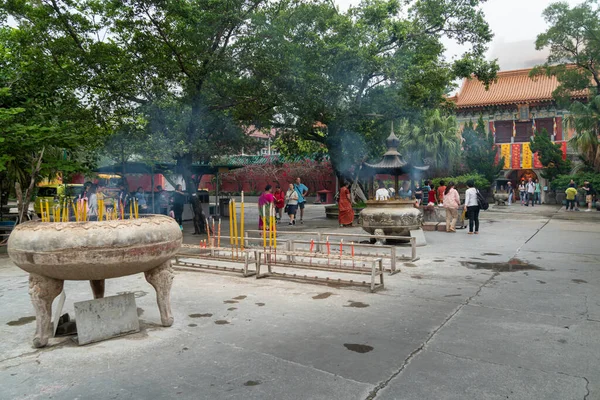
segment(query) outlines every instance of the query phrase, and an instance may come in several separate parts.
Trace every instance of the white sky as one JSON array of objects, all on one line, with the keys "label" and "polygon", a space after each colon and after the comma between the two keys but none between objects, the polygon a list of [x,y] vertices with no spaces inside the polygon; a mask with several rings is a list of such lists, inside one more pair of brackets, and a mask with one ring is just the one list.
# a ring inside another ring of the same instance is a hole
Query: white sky
[{"label": "white sky", "polygon": [[[543,10],[549,5],[558,0],[488,0],[482,7],[489,25],[495,35],[488,54],[490,58],[498,58],[502,69],[511,69],[529,67],[534,59],[544,59],[544,53],[536,54],[533,43],[537,35],[546,30],[547,26],[542,16]],[[334,0],[341,10],[345,10],[351,5],[358,5],[361,0]],[[447,43],[447,57],[459,56],[461,52],[460,47],[451,43]],[[517,54],[510,50],[509,42],[522,42],[527,41],[531,44],[526,46],[521,45]],[[562,0],[573,6],[582,3],[584,0]],[[523,47],[527,47],[526,51]]]}]

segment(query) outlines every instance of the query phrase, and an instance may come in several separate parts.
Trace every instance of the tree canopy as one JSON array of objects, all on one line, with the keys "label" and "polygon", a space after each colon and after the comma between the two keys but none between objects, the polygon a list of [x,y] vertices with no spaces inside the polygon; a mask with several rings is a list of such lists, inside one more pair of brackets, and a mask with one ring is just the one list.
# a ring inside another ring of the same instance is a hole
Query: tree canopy
[{"label": "tree canopy", "polygon": [[[162,150],[177,163],[191,193],[196,189],[190,167],[193,162],[209,160],[211,156],[234,153],[248,143],[244,130],[251,125],[280,127],[288,134],[287,144],[300,139],[325,145],[337,174],[351,174],[352,167],[369,158],[380,156],[390,120],[405,118],[414,121],[425,121],[428,114],[422,111],[444,105],[444,97],[455,78],[474,75],[488,85],[498,68],[495,62],[485,62],[483,56],[492,35],[478,6],[486,0],[365,0],[342,14],[331,1],[205,0],[50,0],[46,1],[0,0],[0,10],[13,18],[21,35],[20,46],[38,54],[81,105],[97,115],[99,125],[121,136],[113,138],[107,145],[125,147],[128,139],[154,145],[137,147],[138,152]],[[461,58],[452,61],[444,59],[442,38],[448,38],[469,47]]]},{"label": "tree canopy", "polygon": [[576,91],[587,91],[589,98],[586,103],[575,101],[570,106],[570,114],[565,120],[567,126],[575,129],[577,133],[570,142],[580,153],[587,164],[596,172],[600,172],[600,143],[598,139],[600,124],[600,68],[600,8],[598,0],[588,0],[579,5],[572,7],[563,2],[552,3],[544,12],[544,17],[550,26],[547,31],[537,36],[536,49],[549,48],[550,53],[545,64],[534,69],[532,75],[545,73],[550,76],[556,76],[560,84],[553,94],[560,103],[571,99],[571,94]]},{"label": "tree canopy", "polygon": [[82,105],[74,89],[65,83],[59,69],[35,46],[24,45],[35,39],[26,32],[5,28],[1,28],[0,36],[0,175],[16,185],[16,196],[21,199],[19,203],[19,218],[24,218],[34,186],[43,177],[55,177],[59,171],[66,177],[70,174],[83,171],[93,159],[93,149],[102,142],[105,131],[96,117],[96,109]]},{"label": "tree canopy", "polygon": [[480,116],[475,126],[471,120],[464,128],[462,134],[463,141],[464,159],[467,168],[469,172],[482,174],[490,185],[497,177],[502,168],[504,162],[503,158],[496,161],[497,149],[494,144],[494,139],[492,135],[486,133],[484,118]]}]

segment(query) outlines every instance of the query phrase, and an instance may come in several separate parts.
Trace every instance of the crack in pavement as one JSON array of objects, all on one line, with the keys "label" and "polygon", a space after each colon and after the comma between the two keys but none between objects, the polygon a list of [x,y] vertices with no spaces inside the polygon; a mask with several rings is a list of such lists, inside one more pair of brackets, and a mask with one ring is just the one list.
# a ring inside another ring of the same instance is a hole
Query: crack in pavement
[{"label": "crack in pavement", "polygon": [[[492,276],[481,285],[477,291],[464,302],[452,313],[427,337],[423,343],[409,354],[397,370],[386,379],[378,384],[374,388],[364,400],[371,400],[375,399],[380,391],[388,386],[391,381],[402,373],[412,359],[423,351],[431,340],[435,337],[438,332],[444,327],[466,306],[471,302],[471,300],[478,296],[482,290],[498,276],[500,272],[495,272]],[[518,248],[513,256],[514,259],[518,254],[523,246],[536,236],[550,221],[552,218],[551,216],[545,223]]]},{"label": "crack in pavement", "polygon": [[411,360],[423,350],[427,345],[442,328],[475,297],[478,296],[482,289],[497,276],[500,274],[496,271],[488,280],[482,284],[476,292],[464,302],[452,313],[431,333],[421,345],[411,352],[401,365],[399,369],[392,374],[385,380],[379,383],[368,395],[365,400],[373,400],[378,395],[379,391],[383,389],[396,377],[401,374]]}]

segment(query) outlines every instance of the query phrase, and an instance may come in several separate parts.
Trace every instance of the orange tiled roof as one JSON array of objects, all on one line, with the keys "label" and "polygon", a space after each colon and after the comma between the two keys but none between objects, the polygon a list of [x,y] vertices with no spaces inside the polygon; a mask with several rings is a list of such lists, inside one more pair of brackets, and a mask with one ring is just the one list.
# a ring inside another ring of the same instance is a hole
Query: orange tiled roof
[{"label": "orange tiled roof", "polygon": [[[553,100],[552,93],[560,84],[555,76],[549,77],[544,75],[531,78],[529,76],[531,69],[519,69],[521,70],[502,71],[497,74],[497,81],[491,84],[488,91],[482,83],[476,79],[472,78],[464,80],[460,92],[452,98],[458,108],[464,108],[493,105],[514,104],[521,104],[530,102],[547,101]],[[573,98],[584,98],[588,96],[585,91],[573,93]]]}]

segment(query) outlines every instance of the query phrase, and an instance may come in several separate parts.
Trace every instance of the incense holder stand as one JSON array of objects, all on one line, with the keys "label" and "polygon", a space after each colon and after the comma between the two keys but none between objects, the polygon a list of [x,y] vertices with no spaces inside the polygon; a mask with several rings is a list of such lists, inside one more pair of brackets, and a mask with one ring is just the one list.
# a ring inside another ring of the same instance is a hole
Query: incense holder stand
[{"label": "incense holder stand", "polygon": [[47,222],[31,221],[18,225],[12,232],[8,241],[8,253],[11,259],[16,265],[30,274],[29,283],[29,292],[36,314],[36,333],[33,343],[35,347],[43,347],[47,344],[50,330],[52,301],[62,292],[64,280],[89,280],[95,298],[104,298],[105,280],[141,273],[145,274],[146,280],[156,289],[157,301],[163,326],[171,326],[173,322],[170,305],[170,293],[173,277],[171,259],[178,251],[182,242],[182,233],[177,223],[171,218],[160,215],[151,215],[140,219],[118,220],[91,222]]}]

